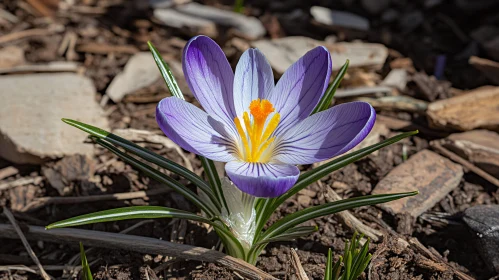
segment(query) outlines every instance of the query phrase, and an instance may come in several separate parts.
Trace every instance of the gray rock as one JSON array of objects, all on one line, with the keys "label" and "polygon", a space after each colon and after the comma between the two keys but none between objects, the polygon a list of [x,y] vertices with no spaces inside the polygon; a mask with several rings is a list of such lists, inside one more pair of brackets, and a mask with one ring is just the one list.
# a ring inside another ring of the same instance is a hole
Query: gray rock
[{"label": "gray rock", "polygon": [[333,70],[339,70],[349,58],[351,68],[358,67],[369,67],[380,68],[384,63],[388,55],[388,51],[386,47],[380,44],[365,43],[359,42],[350,43],[346,42],[331,44],[305,37],[297,36],[288,37],[272,40],[261,40],[252,42],[252,46],[261,50],[269,61],[275,72],[280,75],[290,66],[308,51],[317,46],[324,46],[329,49],[333,63]]},{"label": "gray rock", "polygon": [[185,14],[173,9],[155,9],[153,14],[163,25],[174,28],[180,29],[184,32],[188,33],[192,35],[198,35],[202,34],[210,37],[214,37],[218,36],[216,24],[212,21],[195,16]]},{"label": "gray rock", "polygon": [[365,18],[355,14],[347,12],[333,10],[323,7],[317,6],[313,6],[310,10],[311,14],[316,21],[324,25],[332,27],[337,27],[354,29],[364,31],[369,31],[369,20]]},{"label": "gray rock", "polygon": [[196,3],[189,3],[175,8],[175,9],[182,13],[203,19],[212,21],[220,25],[234,28],[236,30],[249,39],[256,39],[263,36],[266,32],[266,31],[260,20],[254,17],[249,17],[235,12],[219,9],[211,6],[207,6]]},{"label": "gray rock", "polygon": [[472,232],[477,245],[477,249],[483,259],[489,267],[499,274],[499,205],[480,205],[469,208],[465,211],[463,219]]},{"label": "gray rock", "polygon": [[161,77],[160,73],[150,52],[140,52],[142,53],[137,53],[131,57],[125,66],[123,71],[114,78],[105,92],[113,102],[120,102],[126,95],[134,92],[135,91],[153,84],[155,82]]},{"label": "gray rock", "polygon": [[26,163],[38,164],[47,159],[51,159],[74,154],[90,154],[94,151],[92,145],[84,144],[87,134],[62,122],[60,118],[70,118],[97,126],[106,129],[108,124],[101,109],[95,100],[96,91],[91,80],[85,77],[70,73],[61,73],[59,74],[36,74],[0,76],[0,97],[2,101],[0,112],[0,156],[12,162],[22,164]]},{"label": "gray rock", "polygon": [[383,209],[395,215],[400,214],[409,213],[412,217],[417,217],[432,207],[447,195],[451,191],[457,187],[463,175],[463,170],[461,166],[429,150],[423,150],[412,156],[406,161],[396,167],[391,171],[378,183],[372,193],[375,194],[382,194],[415,191],[419,191],[418,195],[378,205]]}]

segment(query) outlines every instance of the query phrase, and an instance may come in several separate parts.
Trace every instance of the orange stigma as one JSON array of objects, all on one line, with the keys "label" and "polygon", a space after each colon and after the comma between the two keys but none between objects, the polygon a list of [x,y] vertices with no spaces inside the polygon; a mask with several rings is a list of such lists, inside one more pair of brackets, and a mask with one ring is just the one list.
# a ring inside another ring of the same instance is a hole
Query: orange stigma
[{"label": "orange stigma", "polygon": [[275,131],[280,120],[280,115],[275,113],[265,127],[265,124],[267,119],[271,113],[275,112],[275,109],[270,101],[263,99],[256,99],[251,102],[249,108],[250,114],[254,118],[250,119],[248,112],[243,112],[242,121],[238,116],[234,120],[237,130],[242,142],[242,148],[240,148],[240,153],[241,159],[247,162],[267,162],[270,158],[270,153],[266,152],[267,148],[273,143],[274,137],[270,138],[271,134]]}]

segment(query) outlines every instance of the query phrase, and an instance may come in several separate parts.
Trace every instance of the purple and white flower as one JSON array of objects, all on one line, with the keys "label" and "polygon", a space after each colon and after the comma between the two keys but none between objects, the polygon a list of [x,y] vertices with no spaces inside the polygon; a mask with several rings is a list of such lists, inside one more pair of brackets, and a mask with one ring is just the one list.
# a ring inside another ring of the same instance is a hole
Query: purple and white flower
[{"label": "purple and white flower", "polygon": [[183,70],[190,89],[205,111],[177,97],[169,97],[161,100],[157,107],[156,118],[161,129],[169,138],[186,150],[213,160],[227,163],[225,167],[228,176],[241,191],[257,197],[276,197],[288,191],[296,182],[300,173],[297,164],[310,164],[328,159],[346,152],[356,146],[368,135],[374,124],[376,115],[374,109],[366,102],[354,102],[338,105],[310,116],[327,88],[331,73],[331,60],[329,52],[323,47],[317,47],[307,53],[291,66],[275,86],[272,68],[261,52],[256,49],[249,49],[243,53],[234,73],[221,48],[211,39],[205,36],[196,36],[188,42],[183,53]]}]

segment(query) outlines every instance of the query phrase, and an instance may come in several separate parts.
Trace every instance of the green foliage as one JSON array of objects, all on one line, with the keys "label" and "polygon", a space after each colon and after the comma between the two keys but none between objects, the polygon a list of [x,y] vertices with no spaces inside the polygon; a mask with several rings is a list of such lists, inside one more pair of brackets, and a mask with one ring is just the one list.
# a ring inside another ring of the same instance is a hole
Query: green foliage
[{"label": "green foliage", "polygon": [[92,274],[86,256],[84,248],[82,243],[81,242],[79,243],[80,247],[80,256],[82,264],[82,278],[85,280],[93,280]]},{"label": "green foliage", "polygon": [[[316,231],[317,227],[299,226],[305,221],[356,207],[386,202],[417,194],[417,192],[366,196],[337,201],[307,208],[286,216],[272,224],[267,230],[263,230],[264,226],[274,211],[289,198],[298,192],[327,175],[388,145],[392,144],[417,133],[417,131],[404,133],[391,138],[379,143],[342,156],[319,167],[302,174],[293,188],[279,197],[269,199],[257,198],[255,204],[255,212],[256,216],[254,227],[256,231],[252,244],[244,244],[224,220],[222,216],[228,211],[227,202],[222,190],[221,182],[212,160],[200,157],[203,166],[207,181],[184,167],[116,135],[96,127],[70,119],[63,119],[63,121],[90,134],[90,138],[151,178],[169,187],[186,198],[204,212],[205,216],[170,208],[154,206],[143,206],[129,207],[107,210],[75,217],[48,225],[46,229],[74,226],[102,222],[118,221],[126,219],[157,218],[174,218],[187,219],[206,223],[212,225],[219,236],[228,254],[254,264],[261,252],[269,242],[286,241],[304,236]],[[149,42],[149,47],[166,84],[173,96],[184,99],[183,95],[169,68],[155,47]],[[319,112],[328,108],[336,90],[348,67],[348,60],[340,71],[314,111]],[[350,270],[350,275],[365,267],[361,261],[357,262],[358,257],[353,250],[359,243],[353,239],[352,244],[349,248],[350,255],[345,255],[344,259]],[[184,178],[197,186],[202,193],[197,194],[181,183],[161,172],[157,167],[163,168]],[[328,273],[335,273],[341,268],[339,264],[337,268],[331,267]],[[354,278],[341,278],[345,280]]]},{"label": "green foliage", "polygon": [[329,86],[326,91],[324,95],[319,102],[312,113],[313,114],[323,111],[329,108],[336,91],[340,84],[349,66],[349,60],[347,60],[338,73],[335,77],[333,81]]},{"label": "green foliage", "polygon": [[346,241],[344,255],[339,257],[339,261],[333,262],[332,257],[332,250],[329,248],[324,279],[325,280],[354,280],[358,279],[369,263],[372,257],[372,255],[368,252],[370,239],[368,239],[362,247],[360,242],[364,235],[357,236],[357,232],[355,232],[350,242]]},{"label": "green foliage", "polygon": [[235,0],[234,8],[234,12],[241,13],[243,12],[244,8],[244,0]]}]

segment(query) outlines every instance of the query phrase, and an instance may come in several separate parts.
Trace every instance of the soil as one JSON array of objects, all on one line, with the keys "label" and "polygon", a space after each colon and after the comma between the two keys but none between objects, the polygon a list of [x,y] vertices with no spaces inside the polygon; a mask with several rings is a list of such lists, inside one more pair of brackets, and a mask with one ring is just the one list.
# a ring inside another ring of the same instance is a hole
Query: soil
[{"label": "soil", "polygon": [[[75,32],[79,46],[96,42],[117,46],[129,46],[137,50],[148,51],[146,41],[151,40],[165,56],[178,62],[183,46],[190,36],[182,31],[166,28],[151,20],[151,10],[137,1],[116,1],[76,0],[75,6],[87,8],[87,12],[59,10],[52,19],[42,18],[29,3],[48,3],[53,1],[27,1],[5,0],[0,5],[0,9],[8,11],[21,20],[17,23],[0,24],[0,37],[23,29],[44,28],[54,24],[64,26],[64,32],[44,37],[32,37],[8,43],[23,48],[28,63],[42,63],[56,61],[73,60],[85,66],[84,74],[92,79],[99,93],[96,98],[100,101],[111,81],[123,68],[132,53],[111,51],[107,53],[75,52],[72,56],[57,51],[65,32]],[[353,214],[364,223],[385,233],[385,239],[371,243],[372,262],[362,279],[459,279],[453,270],[439,270],[437,266],[426,265],[424,254],[411,246],[401,246],[399,237],[414,237],[457,270],[479,279],[488,279],[495,275],[486,266],[470,241],[470,236],[460,218],[462,211],[474,205],[499,203],[499,192],[496,187],[473,173],[466,172],[459,186],[417,220],[403,215],[394,216],[374,206],[362,207],[352,210]],[[118,193],[157,189],[163,186],[116,158],[113,154],[96,146],[94,157],[84,159],[87,173],[75,176],[61,188],[56,188],[49,182],[46,170],[64,170],[64,164],[75,164],[75,160],[46,162],[42,165],[16,165],[0,159],[0,169],[13,166],[19,170],[18,174],[0,180],[0,184],[24,177],[44,177],[40,184],[29,184],[0,192],[0,205],[10,207],[20,224],[44,226],[52,222],[78,215],[111,208],[135,205],[158,205],[196,212],[197,208],[179,195],[170,193],[132,200],[62,205],[49,205],[27,212],[22,210],[37,198],[52,196],[81,196]],[[446,80],[427,84],[431,90],[419,88],[417,82],[410,82],[406,95],[431,101],[451,97],[450,86],[462,89],[471,88],[490,83],[473,68],[455,57],[466,47],[449,49],[449,45],[438,40],[426,42],[416,53],[413,42],[423,36],[435,39],[440,34],[446,34],[448,26],[432,26],[431,19],[412,32],[382,21],[379,16],[373,16],[357,7],[350,7],[333,4],[334,8],[355,11],[369,18],[373,25],[371,32],[362,35],[342,29],[336,35],[341,38],[385,43],[394,54],[379,71],[368,70],[381,77],[387,76],[394,59],[412,59],[416,71],[410,75],[422,75],[424,80],[433,71],[435,55],[442,51],[448,54],[449,64],[458,66],[446,68]],[[94,248],[87,255],[96,279],[242,279],[227,268],[215,264],[171,259],[167,256],[140,254],[127,251]],[[345,241],[352,237],[353,232],[336,214],[306,222],[318,226],[319,231],[307,237],[290,242],[273,243],[266,247],[256,266],[280,279],[298,279],[290,262],[290,249],[294,247],[310,279],[323,279],[328,248],[332,248],[336,259],[343,253]],[[435,134],[424,132],[379,151],[321,179],[323,186],[331,186],[344,198],[370,194],[377,183],[396,166],[403,163],[404,159],[429,146],[429,141],[435,139]],[[157,83],[127,96],[122,102],[104,105],[112,128],[130,128],[159,131],[155,119],[156,102],[169,95],[162,82]],[[214,232],[195,222],[165,219],[158,219],[142,225],[128,233],[208,248],[217,248],[217,238]],[[246,13],[260,17],[265,22],[270,36],[301,35],[289,28],[286,18],[294,9],[307,12],[311,4],[283,0],[281,5],[249,1]],[[43,265],[79,265],[69,261],[79,253],[78,244],[68,245],[51,242],[32,241],[31,246]],[[324,190],[316,183],[288,200],[271,217],[269,224],[286,215],[311,206],[325,203]],[[21,242],[17,240],[0,239],[0,265],[33,265]],[[132,226],[139,221],[134,220],[84,226],[80,228],[118,233]],[[424,116],[417,113],[378,111],[379,115],[390,116],[428,128]],[[152,144],[145,144],[147,148],[181,164],[182,160],[175,150]],[[23,271],[0,271],[0,279],[41,279],[37,275]],[[394,5],[393,9],[420,12],[430,15],[438,13],[404,1],[405,7],[401,4]],[[77,275],[71,268],[47,271],[57,279],[73,279]],[[233,64],[237,61],[240,51],[228,43],[224,49]],[[201,162],[194,155],[186,153],[197,174],[202,174]],[[206,1],[208,5],[230,10],[229,1]],[[318,29],[305,35],[320,39],[325,39],[325,30]],[[230,42],[229,35],[225,34],[216,39],[221,43]],[[190,91],[180,75],[180,87],[185,92]],[[185,184],[189,183],[173,174],[168,174]],[[439,13],[445,13],[447,5],[439,7]],[[462,29],[465,23],[457,20],[457,27]],[[1,223],[9,223],[5,217],[0,216]],[[313,1],[315,5],[327,1]],[[386,40],[387,33],[394,40]],[[157,269],[163,263],[171,264]],[[439,94],[429,96],[428,92]],[[195,101],[188,94],[189,101]],[[308,15],[303,16],[308,22]]]}]

